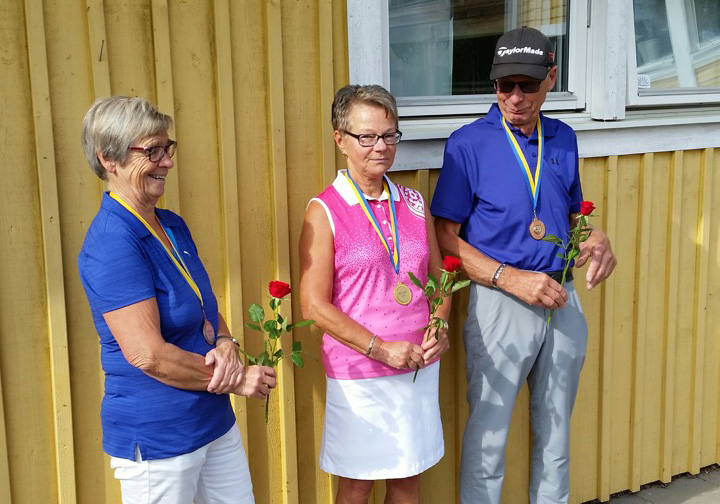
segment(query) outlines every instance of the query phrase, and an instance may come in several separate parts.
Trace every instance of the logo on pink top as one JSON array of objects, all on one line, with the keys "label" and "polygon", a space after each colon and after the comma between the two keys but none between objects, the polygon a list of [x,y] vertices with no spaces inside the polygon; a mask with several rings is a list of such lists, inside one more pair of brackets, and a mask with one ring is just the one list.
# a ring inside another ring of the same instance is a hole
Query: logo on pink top
[{"label": "logo on pink top", "polygon": [[423,219],[425,218],[423,198],[419,192],[409,188],[402,186],[397,185],[397,187],[402,196],[411,212],[417,216]]}]

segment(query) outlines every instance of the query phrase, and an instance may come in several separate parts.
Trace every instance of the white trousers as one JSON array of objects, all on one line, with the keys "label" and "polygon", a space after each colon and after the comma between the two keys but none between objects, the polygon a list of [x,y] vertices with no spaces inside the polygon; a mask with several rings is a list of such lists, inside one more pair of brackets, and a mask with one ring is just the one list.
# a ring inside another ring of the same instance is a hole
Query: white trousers
[{"label": "white trousers", "polygon": [[248,464],[238,426],[234,425],[228,432],[216,440],[192,452],[171,458],[152,460],[142,460],[136,449],[136,461],[111,457],[111,466],[115,471],[115,478],[120,480],[123,504],[207,504],[254,504],[254,500]]},{"label": "white trousers", "polygon": [[468,399],[470,412],[464,433],[460,472],[460,494],[462,504],[500,504],[505,468],[505,448],[515,399],[525,381],[529,384],[532,437],[532,446],[529,500],[531,504],[566,504],[569,496],[569,426],[587,343],[587,326],[574,285],[570,282],[565,286],[569,300],[564,308],[555,311],[550,326],[546,322],[550,310],[530,306],[501,291],[473,284],[464,334],[467,364]]}]

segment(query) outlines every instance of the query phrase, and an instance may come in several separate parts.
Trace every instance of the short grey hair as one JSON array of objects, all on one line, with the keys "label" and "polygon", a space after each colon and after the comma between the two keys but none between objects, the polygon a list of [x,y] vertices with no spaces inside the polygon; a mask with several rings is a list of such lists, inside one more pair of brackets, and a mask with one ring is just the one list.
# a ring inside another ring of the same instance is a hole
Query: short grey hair
[{"label": "short grey hair", "polygon": [[174,124],[171,116],[158,112],[155,106],[143,98],[123,96],[114,96],[97,100],[87,112],[83,121],[82,134],[82,144],[85,156],[92,170],[103,180],[107,180],[107,173],[97,155],[98,150],[103,153],[104,157],[122,164],[126,161],[128,154],[128,149],[134,142],[147,137],[165,133]]},{"label": "short grey hair", "polygon": [[332,106],[332,125],[334,130],[342,131],[346,131],[349,126],[350,109],[357,103],[361,103],[380,107],[384,109],[389,117],[393,119],[397,129],[398,121],[398,114],[396,101],[392,94],[380,85],[347,85],[337,90]]}]

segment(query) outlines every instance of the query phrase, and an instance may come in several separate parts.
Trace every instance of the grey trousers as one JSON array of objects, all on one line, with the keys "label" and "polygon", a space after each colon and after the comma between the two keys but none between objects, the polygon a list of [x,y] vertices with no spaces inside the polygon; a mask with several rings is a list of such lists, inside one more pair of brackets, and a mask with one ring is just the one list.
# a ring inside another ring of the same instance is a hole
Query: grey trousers
[{"label": "grey trousers", "polygon": [[575,288],[571,282],[565,285],[569,300],[564,308],[555,311],[550,325],[545,324],[550,311],[531,306],[501,291],[474,284],[471,288],[468,316],[464,330],[468,384],[467,397],[471,411],[464,431],[460,473],[461,504],[500,504],[505,467],[505,449],[511,417],[516,397],[526,379],[530,392],[530,412],[532,428],[532,450],[529,494],[531,503],[567,503],[569,494],[569,425],[587,345],[587,325]]}]

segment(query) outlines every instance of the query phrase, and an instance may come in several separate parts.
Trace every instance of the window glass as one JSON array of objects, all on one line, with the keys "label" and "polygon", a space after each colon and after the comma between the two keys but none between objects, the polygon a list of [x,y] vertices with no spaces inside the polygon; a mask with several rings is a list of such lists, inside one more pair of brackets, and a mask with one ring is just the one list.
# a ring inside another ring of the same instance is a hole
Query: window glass
[{"label": "window glass", "polygon": [[633,0],[634,12],[635,44],[637,68],[637,83],[639,94],[658,94],[680,88],[696,88],[700,91],[707,90],[717,91],[720,86],[720,0]]},{"label": "window glass", "polygon": [[501,34],[511,29],[526,26],[537,28],[552,39],[560,74],[554,91],[567,91],[568,39],[569,20],[568,16],[569,0],[389,0],[390,90],[396,97],[434,97],[454,95],[473,95],[494,93],[489,77],[495,45]]},{"label": "window glass", "polygon": [[720,1],[716,0],[694,0],[695,17],[697,21],[697,30],[699,42],[701,44],[716,42],[720,39]]}]

